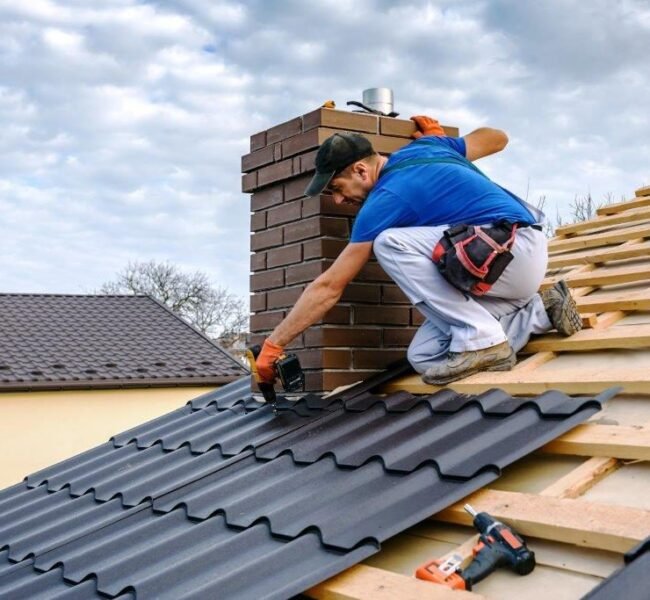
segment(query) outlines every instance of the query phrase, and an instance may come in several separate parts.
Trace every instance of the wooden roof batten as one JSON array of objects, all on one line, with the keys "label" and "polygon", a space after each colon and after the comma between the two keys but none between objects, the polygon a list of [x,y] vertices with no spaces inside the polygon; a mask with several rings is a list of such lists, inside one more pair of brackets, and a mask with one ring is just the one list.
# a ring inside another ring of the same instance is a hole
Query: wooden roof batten
[{"label": "wooden roof batten", "polygon": [[[642,222],[650,218],[650,186],[638,189],[633,200],[599,208],[595,219],[558,229],[558,235],[549,245],[550,255],[547,285],[560,278],[567,280],[585,322],[592,326],[566,339],[552,333],[532,339],[522,353],[527,356],[509,372],[480,373],[451,384],[450,388],[458,392],[476,394],[498,387],[513,395],[532,395],[556,388],[569,394],[596,394],[611,386],[621,386],[624,394],[642,395],[650,401],[650,316],[644,321],[646,312],[650,313],[650,223]],[[578,547],[599,549],[622,554],[650,534],[650,510],[583,499],[583,495],[627,464],[650,460],[650,422],[640,426],[589,422],[549,442],[537,454],[587,457],[580,465],[536,493],[527,493],[484,488],[431,518],[436,522],[470,524],[470,518],[462,507],[466,502],[511,524],[523,535],[538,540],[550,540]],[[471,592],[457,592],[394,572],[365,565],[358,565],[306,592],[310,597],[323,599],[418,598],[490,598]],[[441,388],[424,384],[416,374],[390,382],[383,387],[384,392],[405,391],[428,394]],[[637,359],[622,367],[609,364],[610,353],[617,351],[632,352]],[[574,362],[574,368],[552,368],[561,358]],[[642,321],[626,327],[624,320],[633,313]],[[627,260],[635,263],[612,267],[610,263]],[[619,290],[625,284],[636,286],[633,290]],[[591,357],[588,363],[581,359],[587,354]]]}]

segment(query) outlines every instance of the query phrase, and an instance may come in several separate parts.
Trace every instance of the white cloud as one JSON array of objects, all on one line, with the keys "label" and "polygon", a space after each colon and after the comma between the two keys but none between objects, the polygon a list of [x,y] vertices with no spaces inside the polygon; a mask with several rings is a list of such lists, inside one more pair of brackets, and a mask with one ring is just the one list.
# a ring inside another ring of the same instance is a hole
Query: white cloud
[{"label": "white cloud", "polygon": [[563,0],[535,3],[487,0],[393,2],[389,0],[236,1],[182,0],[171,2],[128,0],[92,3],[75,0],[30,0],[22,3],[0,0],[0,210],[0,271],[4,290],[77,292],[96,288],[130,260],[166,259],[192,270],[201,269],[242,295],[248,290],[248,197],[240,193],[239,159],[248,149],[248,135],[313,109],[331,97],[343,108],[347,100],[360,99],[363,88],[388,85],[395,90],[396,108],[404,116],[427,113],[466,132],[486,124],[506,129],[511,141],[507,151],[480,165],[496,180],[534,200],[544,194],[552,214],[567,207],[576,194],[627,196],[648,181],[649,119],[644,100],[650,79],[647,51],[650,40],[648,3]]}]

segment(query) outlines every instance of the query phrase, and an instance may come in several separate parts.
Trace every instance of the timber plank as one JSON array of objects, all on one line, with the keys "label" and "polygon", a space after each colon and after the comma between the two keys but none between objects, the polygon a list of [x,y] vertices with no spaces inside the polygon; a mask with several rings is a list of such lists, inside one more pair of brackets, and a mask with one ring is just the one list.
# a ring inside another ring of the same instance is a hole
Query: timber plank
[{"label": "timber plank", "polygon": [[626,266],[608,270],[595,269],[590,272],[584,272],[548,278],[543,281],[541,288],[550,286],[558,280],[564,278],[568,286],[572,288],[587,286],[594,286],[615,285],[627,283],[631,283],[650,279],[650,264],[641,264],[643,265]]},{"label": "timber plank", "polygon": [[637,191],[635,199],[623,202],[608,205],[598,208],[596,212],[599,215],[610,215],[650,205],[650,198],[647,193],[639,194],[640,191],[646,190],[650,188],[642,188]]},{"label": "timber plank", "polygon": [[[445,386],[459,393],[478,394],[497,387],[512,395],[523,395],[538,394],[554,389],[570,394],[598,394],[608,387],[623,386],[623,393],[642,394],[650,394],[650,369],[639,367],[613,371],[606,368],[577,368],[573,371],[546,369],[519,372],[515,369],[507,372],[481,372]],[[382,391],[389,393],[402,390],[416,394],[430,394],[444,388],[425,384],[418,375],[409,375],[391,382],[382,387]]]},{"label": "timber plank", "polygon": [[609,248],[599,251],[584,253],[561,255],[554,255],[549,258],[548,269],[554,269],[577,265],[602,263],[611,261],[650,256],[650,242],[642,242],[634,244],[625,244],[615,248]]},{"label": "timber plank", "polygon": [[371,566],[359,564],[303,593],[311,598],[318,600],[475,600],[482,600],[483,596],[470,592],[459,590],[453,590],[447,587]]},{"label": "timber plank", "polygon": [[520,534],[623,553],[650,535],[650,511],[591,502],[580,499],[557,498],[533,494],[483,489],[434,516],[435,519],[462,524],[471,524],[471,518],[462,507],[469,502],[477,512],[486,511],[494,517],[509,522]]},{"label": "timber plank", "polygon": [[[549,252],[565,252],[573,250],[594,248],[621,243],[633,239],[650,237],[650,224],[645,224],[606,232],[556,240],[551,240],[548,245]],[[647,202],[650,206],[650,197]]]},{"label": "timber plank", "polygon": [[539,495],[548,496],[552,496],[560,498],[576,498],[580,496],[615,469],[619,468],[621,462],[614,458],[602,457],[592,457],[563,477],[541,491]]},{"label": "timber plank", "polygon": [[574,223],[556,228],[556,235],[561,235],[565,236],[577,233],[583,233],[588,231],[592,231],[621,224],[628,224],[634,221],[638,222],[650,219],[650,207],[642,207],[642,208],[612,215],[599,217],[585,221]]},{"label": "timber plank", "polygon": [[572,430],[543,446],[539,451],[548,453],[606,457],[635,460],[650,460],[650,429],[635,427],[614,425],[584,424],[576,427]]},{"label": "timber plank", "polygon": [[645,186],[636,190],[635,193],[636,197],[643,196],[650,196],[650,184],[649,186]]},{"label": "timber plank", "polygon": [[643,324],[632,327],[611,327],[604,329],[593,329],[583,330],[569,337],[565,337],[557,333],[546,334],[530,341],[521,353],[528,354],[539,352],[561,352],[612,349],[625,349],[650,348],[650,325]]},{"label": "timber plank", "polygon": [[609,311],[617,311],[617,310],[630,312],[635,311],[645,311],[650,310],[650,288],[641,293],[630,296],[618,295],[605,298],[593,297],[588,296],[575,299],[578,307],[581,312],[595,312],[597,313]]}]

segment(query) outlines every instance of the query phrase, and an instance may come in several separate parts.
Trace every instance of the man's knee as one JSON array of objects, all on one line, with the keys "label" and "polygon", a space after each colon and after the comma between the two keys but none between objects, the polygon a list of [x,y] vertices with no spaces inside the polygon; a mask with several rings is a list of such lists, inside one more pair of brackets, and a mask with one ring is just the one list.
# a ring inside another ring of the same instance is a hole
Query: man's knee
[{"label": "man's knee", "polygon": [[373,251],[378,260],[380,261],[394,251],[394,245],[390,229],[382,231],[373,242]]}]

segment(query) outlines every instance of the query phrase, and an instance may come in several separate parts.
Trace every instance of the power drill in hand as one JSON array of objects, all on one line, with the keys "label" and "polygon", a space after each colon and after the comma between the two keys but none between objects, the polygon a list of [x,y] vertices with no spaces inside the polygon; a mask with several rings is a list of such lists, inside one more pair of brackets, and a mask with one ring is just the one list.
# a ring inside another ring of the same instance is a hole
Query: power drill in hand
[{"label": "power drill in hand", "polygon": [[416,578],[427,580],[446,585],[452,589],[471,590],[472,586],[500,567],[506,566],[520,575],[526,575],[535,568],[535,554],[527,548],[522,538],[511,528],[493,518],[486,512],[477,513],[468,503],[464,508],[473,518],[473,524],[480,534],[478,542],[472,549],[473,559],[465,569],[460,568],[466,557],[456,553],[452,553],[442,558],[431,561],[420,567],[416,572]]},{"label": "power drill in hand", "polygon": [[[282,354],[275,363],[274,367],[277,375],[280,380],[285,391],[290,392],[300,391],[304,389],[304,374],[298,358],[295,354]],[[247,349],[247,355],[251,371],[255,378],[257,384],[266,402],[271,404],[273,408],[273,412],[277,414],[277,397],[273,383],[263,382],[259,376],[257,369],[256,360],[261,351],[261,345],[255,345]]]}]

